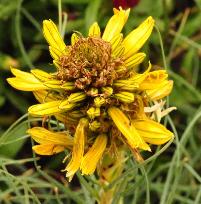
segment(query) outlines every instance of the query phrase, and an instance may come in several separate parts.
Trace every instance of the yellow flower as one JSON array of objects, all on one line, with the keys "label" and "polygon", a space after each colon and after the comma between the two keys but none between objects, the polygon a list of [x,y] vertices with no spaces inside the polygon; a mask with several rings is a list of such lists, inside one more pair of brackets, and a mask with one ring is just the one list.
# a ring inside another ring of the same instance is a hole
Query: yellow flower
[{"label": "yellow flower", "polygon": [[50,20],[43,20],[43,30],[44,36],[49,45],[49,49],[56,71],[51,73],[47,73],[38,69],[34,69],[29,73],[13,68],[10,69],[15,77],[7,79],[10,84],[17,89],[27,91],[32,91],[39,103],[31,106],[28,110],[30,115],[41,117],[49,117],[53,116],[63,124],[65,128],[63,132],[52,131],[39,127],[33,128],[27,131],[38,144],[32,148],[37,153],[43,155],[51,155],[69,149],[71,155],[71,159],[66,168],[67,173],[66,176],[71,180],[76,172],[80,169],[83,174],[92,174],[101,160],[111,147],[120,148],[127,145],[133,151],[142,150],[151,151],[149,143],[158,145],[163,144],[173,137],[172,133],[162,125],[149,118],[150,115],[144,111],[144,106],[149,107],[149,101],[153,101],[161,99],[168,95],[171,91],[173,83],[167,79],[168,75],[165,70],[151,71],[152,67],[150,61],[147,69],[142,73],[138,73],[137,68],[143,61],[147,57],[145,53],[139,51],[151,34],[154,26],[154,19],[150,16],[138,27],[124,38],[121,32],[128,18],[130,10],[125,10],[121,9],[114,9],[114,14],[108,22],[105,29],[102,34],[97,22],[93,23],[89,29],[88,36],[84,37],[80,34],[76,33],[72,33],[70,46],[65,44],[55,24]]}]

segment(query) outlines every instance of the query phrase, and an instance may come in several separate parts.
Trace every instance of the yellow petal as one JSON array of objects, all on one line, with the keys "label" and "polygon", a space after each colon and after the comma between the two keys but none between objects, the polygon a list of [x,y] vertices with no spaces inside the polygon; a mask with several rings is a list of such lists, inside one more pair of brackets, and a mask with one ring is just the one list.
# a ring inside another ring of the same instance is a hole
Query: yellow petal
[{"label": "yellow petal", "polygon": [[163,82],[167,79],[168,75],[166,71],[164,70],[159,70],[155,71],[149,72],[143,82],[140,84],[139,89],[142,90],[146,90],[158,88],[162,82]]},{"label": "yellow petal", "polygon": [[19,90],[26,91],[33,91],[45,89],[48,89],[48,87],[44,86],[43,83],[39,82],[41,81],[35,82],[28,81],[30,80],[27,78],[28,79],[24,78],[26,79],[12,78],[8,78],[7,80],[10,85],[15,88]]},{"label": "yellow petal", "polygon": [[115,94],[114,93],[114,97],[123,102],[128,103],[132,103],[134,100],[134,93],[126,92],[127,91],[123,91],[119,92]]},{"label": "yellow petal", "polygon": [[90,26],[88,36],[93,37],[100,37],[101,34],[100,29],[100,28],[97,22],[94,23]]},{"label": "yellow petal", "polygon": [[113,86],[118,87],[118,89],[123,90],[131,91],[135,90],[140,86],[133,80],[128,80],[130,79],[126,80],[128,79],[123,80],[119,79],[121,80],[115,80],[113,84]]},{"label": "yellow petal", "polygon": [[33,80],[34,82],[36,80],[34,76],[33,78],[33,75],[29,73],[22,71],[16,68],[11,67],[10,70],[11,68],[11,73],[18,78],[24,79],[22,78],[27,78],[27,77]]},{"label": "yellow petal", "polygon": [[120,46],[122,41],[123,41],[123,34],[122,33],[118,33],[117,35],[112,38],[110,42],[112,46],[112,51],[113,53],[117,51],[115,50]]},{"label": "yellow petal", "polygon": [[80,167],[81,162],[84,154],[84,150],[85,140],[86,135],[85,130],[88,125],[88,120],[84,118],[80,119],[78,126],[77,126],[74,138],[74,142],[72,156],[71,160],[65,169],[67,172],[66,176],[70,179],[68,180],[71,181],[73,177],[76,172]]},{"label": "yellow petal", "polygon": [[52,115],[52,114],[64,112],[70,110],[75,107],[76,104],[69,104],[65,106],[66,107],[62,109],[60,108],[59,107],[62,101],[60,100],[58,101],[53,101],[41,104],[37,104],[30,107],[29,108],[28,110],[29,114],[37,116]]},{"label": "yellow petal", "polygon": [[127,142],[130,146],[132,148],[141,148],[141,149],[150,151],[150,147],[149,146],[140,136],[136,130],[132,123],[121,110],[115,107],[112,107],[108,109],[108,113],[117,127],[123,135],[125,138]]},{"label": "yellow petal", "polygon": [[93,174],[96,168],[98,162],[102,156],[102,155],[105,150],[107,143],[107,136],[104,134],[102,134],[97,137],[94,143],[87,153],[84,156],[82,160],[80,168],[82,172],[82,174],[89,175],[89,174]]},{"label": "yellow petal", "polygon": [[54,101],[61,99],[59,95],[57,94],[52,93],[47,91],[48,90],[39,90],[37,91],[33,91],[33,93],[36,99],[41,103],[49,102]]},{"label": "yellow petal", "polygon": [[123,11],[120,7],[120,10],[114,9],[114,14],[110,19],[106,26],[105,30],[103,34],[102,39],[106,41],[111,41],[113,37],[120,33],[123,27],[127,20],[129,15],[130,9],[124,10]]},{"label": "yellow petal", "polygon": [[42,70],[38,69],[32,69],[31,72],[35,77],[36,78],[41,81],[48,81],[54,78],[53,77],[51,74],[50,74]]},{"label": "yellow petal", "polygon": [[72,90],[76,87],[75,86],[73,82],[64,82],[60,80],[55,79],[55,77],[53,75],[49,74],[48,73],[38,69],[34,69],[30,71],[32,72],[31,73],[35,76],[34,77],[43,82],[42,84],[47,88],[45,89],[59,89]]},{"label": "yellow petal", "polygon": [[171,80],[165,80],[164,82],[160,83],[160,86],[159,87],[155,89],[151,89],[146,91],[146,95],[149,100],[158,100],[163,98],[167,96],[171,93],[173,86],[173,81]]},{"label": "yellow petal", "polygon": [[163,144],[167,142],[173,137],[173,133],[168,130],[162,125],[161,124],[156,122],[152,120],[148,120],[149,119],[145,120],[137,120],[133,121],[133,124],[140,135],[145,141],[151,144],[159,145]]},{"label": "yellow petal", "polygon": [[66,46],[59,32],[57,27],[54,23],[53,21],[49,20],[44,20],[43,23],[43,32],[44,36],[51,47],[53,47],[60,51],[62,54],[65,51],[66,47]]},{"label": "yellow petal", "polygon": [[112,51],[112,56],[116,57],[114,58],[122,57],[124,50],[124,48],[122,44],[121,44],[117,47],[116,48],[116,49]]},{"label": "yellow petal", "polygon": [[136,66],[143,62],[146,56],[146,54],[144,53],[139,53],[135,54],[128,58],[124,61],[125,66],[129,69],[135,68]]},{"label": "yellow petal", "polygon": [[73,33],[71,36],[71,43],[72,47],[76,42],[79,42],[77,41],[81,38],[80,37],[77,33]]},{"label": "yellow petal", "polygon": [[147,117],[144,110],[144,104],[142,96],[138,95],[136,95],[135,98],[135,103],[136,105],[135,110],[135,114],[132,116],[136,119],[146,119]]},{"label": "yellow petal", "polygon": [[58,69],[62,68],[61,67],[60,63],[56,60],[53,60],[53,62],[54,66]]},{"label": "yellow petal", "polygon": [[124,57],[127,58],[128,58],[134,54],[142,47],[149,37],[153,29],[154,23],[154,19],[150,16],[139,26],[135,29],[126,37],[122,43],[123,43],[125,49],[124,52]]},{"label": "yellow petal", "polygon": [[41,144],[49,144],[60,145],[65,147],[72,146],[73,144],[73,138],[68,134],[70,133],[64,132],[53,132],[41,127],[33,127],[35,128],[28,129],[27,133],[38,143]]},{"label": "yellow petal", "polygon": [[40,145],[36,145],[31,148],[38,154],[41,155],[51,155],[59,153],[65,150],[65,148],[66,147],[57,145],[51,144],[44,144]]},{"label": "yellow petal", "polygon": [[63,53],[58,49],[54,47],[50,46],[49,47],[50,54],[54,60],[59,60],[60,57]]},{"label": "yellow petal", "polygon": [[66,127],[69,128],[67,127],[72,127],[73,125],[73,127],[77,126],[77,125],[79,121],[79,119],[77,118],[70,117],[69,114],[63,113],[58,113],[53,115],[56,117],[57,121],[58,120],[65,124]]},{"label": "yellow petal", "polygon": [[36,70],[32,70],[33,74],[32,73],[28,73],[20,70],[19,69],[11,68],[11,72],[17,77],[12,78],[8,78],[7,80],[10,85],[17,89],[25,91],[33,91],[37,90],[48,89],[48,87],[40,80],[42,79],[49,80],[51,76],[51,75],[41,70],[35,69]]},{"label": "yellow petal", "polygon": [[133,72],[132,71],[131,76],[128,80],[128,81],[132,81],[138,84],[139,85],[144,81],[148,74],[152,66],[150,62],[149,61],[149,65],[147,69],[141,74],[140,74]]}]

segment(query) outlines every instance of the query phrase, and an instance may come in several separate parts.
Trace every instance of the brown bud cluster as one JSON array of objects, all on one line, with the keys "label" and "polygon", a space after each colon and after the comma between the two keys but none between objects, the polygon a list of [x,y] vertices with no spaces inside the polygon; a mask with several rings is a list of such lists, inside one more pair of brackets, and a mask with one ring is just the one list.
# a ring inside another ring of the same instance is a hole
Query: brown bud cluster
[{"label": "brown bud cluster", "polygon": [[85,38],[81,37],[74,45],[70,46],[68,54],[64,55],[60,57],[60,68],[57,77],[62,80],[67,81],[74,81],[77,88],[82,89],[87,89],[93,87],[100,88],[108,85],[112,85],[113,81],[118,78],[118,75],[114,69],[122,64],[122,62],[120,58],[113,59],[112,55],[112,51],[111,44],[97,37],[89,37]]}]

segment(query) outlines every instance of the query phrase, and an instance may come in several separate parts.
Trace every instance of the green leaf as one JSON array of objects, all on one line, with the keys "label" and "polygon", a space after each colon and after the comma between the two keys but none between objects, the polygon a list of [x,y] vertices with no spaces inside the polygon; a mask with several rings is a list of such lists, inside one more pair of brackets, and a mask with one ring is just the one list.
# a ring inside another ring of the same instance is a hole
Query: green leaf
[{"label": "green leaf", "polygon": [[[7,134],[6,135],[4,139],[0,145],[0,155],[2,155],[9,158],[14,158],[17,153],[19,152],[23,145],[26,141],[26,140],[22,137],[26,135],[26,131],[28,128],[27,123],[21,123],[13,129]],[[18,139],[21,138],[22,138],[22,140]],[[9,144],[6,144],[7,143]]]}]

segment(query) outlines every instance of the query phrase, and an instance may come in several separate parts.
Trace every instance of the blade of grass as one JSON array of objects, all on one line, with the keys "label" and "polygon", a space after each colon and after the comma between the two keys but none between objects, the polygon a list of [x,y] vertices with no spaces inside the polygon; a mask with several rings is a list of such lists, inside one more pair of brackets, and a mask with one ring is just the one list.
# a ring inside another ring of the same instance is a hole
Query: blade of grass
[{"label": "blade of grass", "polygon": [[184,166],[193,176],[196,180],[197,178],[197,180],[201,185],[201,177],[192,167],[192,166],[187,163],[185,163]]},{"label": "blade of grass", "polygon": [[190,131],[197,121],[201,116],[201,106],[196,113],[194,115],[192,119],[183,133],[179,143],[177,149],[176,149],[171,162],[170,167],[168,172],[166,181],[165,183],[163,192],[161,197],[160,204],[166,204],[168,194],[169,194],[170,185],[173,178],[174,177],[175,169],[176,158],[179,157],[179,161],[181,157],[181,153],[180,155],[178,155],[178,151],[180,151],[181,146],[185,146],[188,140],[189,135]]},{"label": "blade of grass", "polygon": [[22,35],[20,27],[20,17],[21,7],[23,0],[18,0],[17,4],[18,4],[16,12],[15,22],[15,26],[16,36],[17,42],[22,55],[27,65],[30,69],[34,67],[31,61],[30,60],[28,55],[23,44],[22,37]]}]

